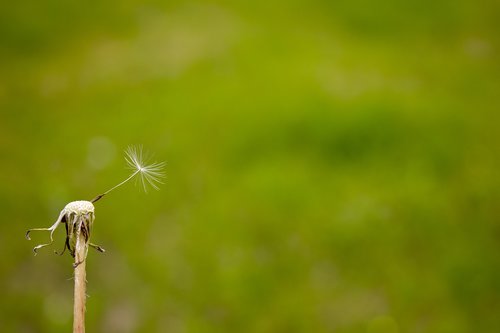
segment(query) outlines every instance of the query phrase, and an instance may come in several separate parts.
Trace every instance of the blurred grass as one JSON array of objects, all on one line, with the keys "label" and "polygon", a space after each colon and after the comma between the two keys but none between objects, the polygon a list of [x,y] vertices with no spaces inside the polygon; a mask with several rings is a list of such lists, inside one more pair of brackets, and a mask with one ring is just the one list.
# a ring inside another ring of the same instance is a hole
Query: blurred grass
[{"label": "blurred grass", "polygon": [[97,204],[93,239],[108,250],[105,256],[90,252],[88,264],[89,294],[87,324],[91,332],[497,332],[500,297],[499,226],[499,115],[499,5],[493,1],[387,1],[375,3],[362,1],[225,2],[137,1],[105,2],[5,2],[0,5],[0,199],[3,218],[0,227],[0,250],[4,253],[0,266],[0,332],[66,332],[71,328],[71,258],[53,256],[50,249],[33,258],[30,251],[45,235],[28,242],[21,235],[30,227],[49,226],[68,201],[91,198],[127,175],[120,152],[129,144],[140,143],[167,162],[168,179],[161,191],[144,195],[130,184]]}]

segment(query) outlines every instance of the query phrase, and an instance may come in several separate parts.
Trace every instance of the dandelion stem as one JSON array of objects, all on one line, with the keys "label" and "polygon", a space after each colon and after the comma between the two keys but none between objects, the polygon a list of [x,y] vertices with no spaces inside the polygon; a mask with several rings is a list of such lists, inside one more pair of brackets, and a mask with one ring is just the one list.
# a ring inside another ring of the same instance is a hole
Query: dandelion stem
[{"label": "dandelion stem", "polygon": [[86,258],[87,247],[84,234],[79,232],[77,236],[75,248],[74,289],[74,310],[73,333],[85,333],[85,314],[86,292],[86,263],[85,256]]}]

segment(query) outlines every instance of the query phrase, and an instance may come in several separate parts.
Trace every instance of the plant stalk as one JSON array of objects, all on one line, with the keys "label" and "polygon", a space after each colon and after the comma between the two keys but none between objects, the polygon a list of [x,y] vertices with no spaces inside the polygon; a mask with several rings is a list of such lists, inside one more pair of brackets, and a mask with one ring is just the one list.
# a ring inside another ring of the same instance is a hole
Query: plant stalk
[{"label": "plant stalk", "polygon": [[75,248],[74,289],[74,310],[73,333],[85,333],[85,315],[86,293],[86,261],[87,245],[85,239],[85,235],[81,232],[77,232],[77,236]]}]

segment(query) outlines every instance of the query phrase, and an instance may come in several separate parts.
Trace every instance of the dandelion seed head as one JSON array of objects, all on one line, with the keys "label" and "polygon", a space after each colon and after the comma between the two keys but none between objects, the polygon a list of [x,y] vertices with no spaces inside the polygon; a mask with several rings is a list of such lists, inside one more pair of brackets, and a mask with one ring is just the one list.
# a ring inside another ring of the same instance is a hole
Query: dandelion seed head
[{"label": "dandelion seed head", "polygon": [[80,201],[75,201],[68,203],[65,207],[63,211],[67,213],[73,213],[79,215],[91,213],[93,214],[94,212],[94,206],[91,202],[82,200]]}]

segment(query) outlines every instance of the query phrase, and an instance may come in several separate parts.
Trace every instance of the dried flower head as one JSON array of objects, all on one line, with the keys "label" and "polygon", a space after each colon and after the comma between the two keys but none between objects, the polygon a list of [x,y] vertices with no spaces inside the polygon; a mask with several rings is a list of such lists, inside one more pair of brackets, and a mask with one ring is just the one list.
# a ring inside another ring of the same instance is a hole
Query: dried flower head
[{"label": "dried flower head", "polygon": [[[94,244],[90,243],[90,237],[93,224],[95,218],[94,213],[94,207],[92,203],[88,201],[74,201],[67,204],[61,212],[55,223],[49,228],[36,228],[28,230],[25,238],[30,239],[29,235],[31,231],[50,231],[50,242],[45,244],[40,244],[33,248],[35,255],[37,254],[38,249],[51,245],[53,242],[53,234],[57,228],[62,222],[66,227],[66,238],[63,250],[60,254],[61,256],[67,248],[71,255],[75,258],[75,248],[77,239],[82,235],[84,239],[86,248],[90,246],[101,252],[106,252],[103,248]],[[78,258],[76,265],[82,262],[86,258]]]}]

